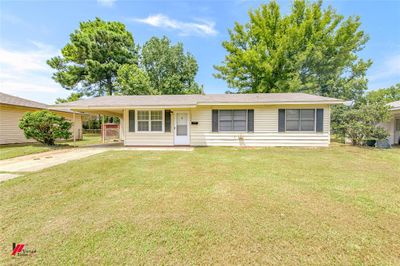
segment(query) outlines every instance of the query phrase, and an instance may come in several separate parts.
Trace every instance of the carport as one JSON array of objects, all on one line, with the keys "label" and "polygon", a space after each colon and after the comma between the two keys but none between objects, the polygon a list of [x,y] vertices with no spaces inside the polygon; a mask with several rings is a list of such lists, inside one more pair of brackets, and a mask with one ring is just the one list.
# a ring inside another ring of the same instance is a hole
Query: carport
[{"label": "carport", "polygon": [[[75,111],[73,114],[73,128],[75,131],[76,121],[76,117],[75,112],[77,112],[92,115],[99,115],[101,116],[102,124],[102,142],[104,145],[105,141],[105,132],[103,132],[104,128],[103,126],[105,123],[105,118],[106,116],[111,117],[115,117],[119,118],[120,123],[119,124],[119,140],[124,140],[124,128],[123,109],[119,108],[106,108],[88,107],[84,107],[80,106],[79,108],[69,107],[71,110]],[[54,104],[53,109],[62,109],[64,108],[60,105],[55,105]],[[75,145],[76,140],[75,135],[73,139]]]}]

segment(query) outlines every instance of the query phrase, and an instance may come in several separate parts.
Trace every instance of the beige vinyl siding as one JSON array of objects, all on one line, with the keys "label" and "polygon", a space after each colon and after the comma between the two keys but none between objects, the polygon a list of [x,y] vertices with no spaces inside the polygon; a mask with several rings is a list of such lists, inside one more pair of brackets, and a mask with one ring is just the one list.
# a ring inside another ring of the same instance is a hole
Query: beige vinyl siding
[{"label": "beige vinyl siding", "polygon": [[[191,113],[191,121],[197,121],[199,125],[191,125],[191,145],[196,146],[328,146],[330,141],[330,113],[329,106],[325,105],[289,105],[285,106],[268,106],[262,107],[224,106],[205,107],[193,109]],[[278,109],[313,108],[324,108],[324,132],[278,132]],[[242,132],[212,132],[211,127],[211,109],[254,109],[254,133]]]},{"label": "beige vinyl siding", "polygon": [[[129,132],[129,110],[125,109],[124,112],[124,132],[125,137],[124,141],[124,145],[129,146],[174,146],[173,126],[171,126],[171,132],[137,132],[137,128],[135,127],[136,132]],[[173,115],[171,115],[171,124],[173,125],[174,120],[173,119]]]},{"label": "beige vinyl siding", "polygon": [[[26,139],[23,132],[19,127],[19,121],[22,117],[25,112],[36,111],[40,109],[26,108],[16,106],[0,105],[0,144],[21,143],[32,142],[36,142],[32,139]],[[81,115],[76,115],[76,126],[75,135],[77,139],[81,138],[82,134],[82,122]],[[63,116],[72,121],[72,113],[54,112]]]},{"label": "beige vinyl siding", "polygon": [[[190,124],[190,145],[193,146],[328,146],[330,142],[330,109],[328,105],[283,105],[279,106],[222,106],[198,107],[190,110],[190,121],[199,123],[196,125]],[[324,108],[324,132],[278,132],[278,109],[282,108],[293,109],[305,108],[303,109],[309,109]],[[254,109],[254,132],[250,133],[246,132],[212,132],[212,109]],[[171,132],[164,133],[142,132],[129,132],[129,119],[128,110],[124,110],[124,125],[125,145],[130,146],[170,146],[174,145],[174,114],[171,115]]]}]

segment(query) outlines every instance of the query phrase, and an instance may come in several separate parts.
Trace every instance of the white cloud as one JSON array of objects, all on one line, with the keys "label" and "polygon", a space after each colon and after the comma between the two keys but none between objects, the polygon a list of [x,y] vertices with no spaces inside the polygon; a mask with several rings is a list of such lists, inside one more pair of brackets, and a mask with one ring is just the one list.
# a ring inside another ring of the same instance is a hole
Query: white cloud
[{"label": "white cloud", "polygon": [[368,88],[374,89],[387,87],[391,86],[400,81],[400,54],[395,54],[387,57],[380,65],[374,66],[371,70],[371,74],[368,75],[368,79],[370,83]]},{"label": "white cloud", "polygon": [[146,18],[137,18],[133,19],[133,21],[146,24],[155,27],[167,29],[171,29],[179,31],[179,34],[184,36],[195,35],[204,36],[208,35],[210,36],[214,36],[218,34],[217,30],[215,28],[215,23],[211,21],[203,20],[199,20],[196,22],[185,22],[176,20],[168,17],[168,16],[161,14],[157,14],[155,15],[151,15]]},{"label": "white cloud", "polygon": [[395,76],[400,76],[400,54],[396,54],[398,55],[394,55],[387,58],[386,59],[382,65],[378,67],[376,71],[374,71],[374,73],[369,76],[369,80],[373,81],[385,78],[387,78]]},{"label": "white cloud", "polygon": [[104,6],[110,7],[113,6],[116,1],[117,0],[97,0],[98,3]]},{"label": "white cloud", "polygon": [[[52,98],[53,98],[65,95],[65,90],[51,79],[53,71],[47,64],[46,60],[59,54],[55,48],[38,42],[31,42],[33,46],[29,49],[25,50],[21,50],[0,46],[0,91],[22,97],[29,95],[40,94],[53,94]],[[49,95],[44,95],[43,99],[48,98]]]}]

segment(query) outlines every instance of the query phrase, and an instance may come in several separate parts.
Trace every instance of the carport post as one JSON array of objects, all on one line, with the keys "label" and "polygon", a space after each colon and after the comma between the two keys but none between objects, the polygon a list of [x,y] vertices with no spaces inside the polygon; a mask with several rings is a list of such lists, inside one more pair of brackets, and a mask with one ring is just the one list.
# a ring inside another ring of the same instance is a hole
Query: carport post
[{"label": "carport post", "polygon": [[104,119],[104,115],[102,115],[102,126],[101,124],[102,132],[102,142],[104,145],[105,141],[105,134]]},{"label": "carport post", "polygon": [[73,113],[73,146],[76,146],[76,134],[75,136],[76,128],[76,115],[74,111]]}]

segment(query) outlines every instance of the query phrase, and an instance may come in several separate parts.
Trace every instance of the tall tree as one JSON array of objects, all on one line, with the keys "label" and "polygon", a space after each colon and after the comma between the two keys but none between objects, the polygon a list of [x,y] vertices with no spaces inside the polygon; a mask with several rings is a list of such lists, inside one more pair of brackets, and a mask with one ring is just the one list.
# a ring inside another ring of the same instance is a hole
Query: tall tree
[{"label": "tall tree", "polygon": [[119,93],[123,95],[150,95],[159,94],[159,91],[153,88],[151,85],[150,79],[146,71],[142,70],[136,65],[125,65],[119,68],[117,81],[119,89]]},{"label": "tall tree", "polygon": [[386,88],[370,91],[366,94],[364,98],[364,102],[369,103],[374,103],[379,102],[388,103],[400,100],[400,83],[398,83],[393,86]]},{"label": "tall tree", "polygon": [[55,102],[57,104],[71,102],[76,101],[82,98],[83,94],[78,92],[79,93],[72,93],[66,98],[57,98]]},{"label": "tall tree", "polygon": [[53,79],[67,89],[83,93],[88,96],[112,95],[115,91],[115,83],[117,72],[122,65],[127,64],[137,64],[138,58],[138,48],[135,44],[132,34],[126,30],[125,25],[119,22],[107,22],[97,18],[93,21],[81,22],[79,29],[75,30],[70,36],[70,41],[61,51],[62,56],[53,57],[46,62],[56,71],[53,75]]},{"label": "tall tree", "polygon": [[215,77],[226,80],[230,88],[235,88],[234,92],[245,93],[268,92],[305,92],[346,99],[354,99],[363,94],[367,87],[366,71],[372,62],[360,59],[357,54],[362,49],[368,38],[360,28],[360,17],[349,17],[345,19],[331,7],[322,9],[322,1],[311,3],[305,0],[294,0],[290,14],[282,15],[278,4],[274,0],[267,4],[262,4],[258,9],[249,12],[250,21],[243,25],[236,22],[233,30],[229,30],[230,40],[222,43],[228,53],[221,65],[214,67],[217,71]]},{"label": "tall tree", "polygon": [[200,93],[202,92],[202,88],[196,83],[194,79],[198,70],[198,66],[194,57],[189,53],[184,53],[182,42],[172,46],[169,39],[165,36],[162,38],[153,37],[143,45],[141,56],[141,65],[146,72],[150,80],[151,87],[159,92],[157,94],[177,94]]}]

